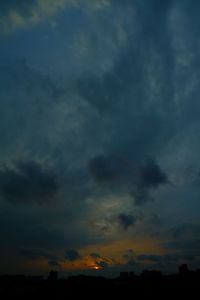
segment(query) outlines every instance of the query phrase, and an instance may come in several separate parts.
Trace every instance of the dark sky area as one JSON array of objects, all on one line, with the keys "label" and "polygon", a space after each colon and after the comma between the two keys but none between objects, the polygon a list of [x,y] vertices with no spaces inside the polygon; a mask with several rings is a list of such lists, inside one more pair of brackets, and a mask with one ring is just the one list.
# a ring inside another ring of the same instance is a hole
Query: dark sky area
[{"label": "dark sky area", "polygon": [[56,269],[63,275],[83,273],[113,276],[122,270],[139,272],[143,269],[159,269],[172,273],[180,263],[187,263],[192,268],[200,267],[200,75],[200,0],[47,0],[0,0],[0,273],[46,274],[50,269]]}]

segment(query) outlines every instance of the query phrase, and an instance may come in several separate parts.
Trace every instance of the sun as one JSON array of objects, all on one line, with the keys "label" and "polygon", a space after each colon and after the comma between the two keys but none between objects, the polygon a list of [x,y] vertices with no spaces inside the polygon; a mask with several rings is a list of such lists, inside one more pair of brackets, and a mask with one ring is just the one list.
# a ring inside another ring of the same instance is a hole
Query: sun
[{"label": "sun", "polygon": [[96,270],[99,270],[101,268],[98,266],[94,266],[95,271]]}]

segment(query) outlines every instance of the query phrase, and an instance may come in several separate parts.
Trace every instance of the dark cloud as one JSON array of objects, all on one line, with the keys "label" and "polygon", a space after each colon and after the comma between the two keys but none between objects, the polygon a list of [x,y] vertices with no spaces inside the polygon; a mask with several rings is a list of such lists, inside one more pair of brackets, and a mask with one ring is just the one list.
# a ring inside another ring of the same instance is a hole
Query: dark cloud
[{"label": "dark cloud", "polygon": [[19,214],[19,215],[12,213],[8,213],[7,217],[1,215],[0,225],[1,241],[5,248],[6,247],[17,249],[24,247],[34,247],[34,249],[37,247],[44,249],[59,249],[68,245],[68,242],[65,236],[58,230],[53,229],[49,228],[49,225],[42,224],[42,221],[40,217],[36,218],[35,216],[30,213],[26,216]]},{"label": "dark cloud", "polygon": [[135,252],[131,249],[129,249],[124,253],[123,258],[124,260],[125,258],[126,264],[125,262],[126,266],[132,267],[136,267],[137,269],[138,265],[138,264],[136,260],[136,256]]},{"label": "dark cloud", "polygon": [[179,266],[184,263],[185,263],[192,267],[196,267],[199,263],[198,261],[198,257],[197,257],[193,255],[189,255],[185,253],[176,252],[174,253],[170,253],[163,255],[147,255],[143,254],[136,257],[137,262],[144,266],[144,265],[148,264],[149,268],[160,269],[164,271],[168,270],[168,271],[172,272],[177,271],[178,266]]},{"label": "dark cloud", "polygon": [[49,266],[54,267],[59,267],[60,269],[61,265],[58,261],[50,261],[48,262]]},{"label": "dark cloud", "polygon": [[137,256],[137,260],[142,261],[149,261],[154,262],[156,263],[161,261],[162,260],[162,256],[156,255],[146,255],[142,254],[142,255]]},{"label": "dark cloud", "polygon": [[184,253],[188,255],[198,256],[200,251],[200,238],[196,237],[198,238],[193,238],[185,240],[182,240],[174,241],[170,243],[166,244],[167,247],[173,249],[181,249],[179,250],[183,252],[181,253]]},{"label": "dark cloud", "polygon": [[123,257],[125,260],[127,266],[136,268],[137,270],[141,269],[140,270],[144,269],[144,266],[148,266],[148,268],[162,269],[163,271],[169,270],[174,272],[180,264],[185,263],[189,263],[187,264],[193,265],[197,264],[199,258],[191,253],[190,254],[183,251],[181,251],[177,248],[175,248],[171,251],[170,252],[168,247],[168,253],[164,254],[159,254],[159,255],[151,253],[149,254],[139,254],[139,255],[132,250],[133,249],[129,249],[124,253]]},{"label": "dark cloud", "polygon": [[[43,74],[36,69],[31,66],[28,61],[24,58],[15,59],[13,58],[8,59],[0,60],[1,70],[1,74],[5,74],[0,84],[2,91],[6,88],[7,89],[12,86],[16,91],[16,98],[19,97],[18,93],[20,89],[24,96],[17,102],[23,102],[24,105],[26,110],[29,106],[39,104],[41,110],[44,114],[42,104],[45,105],[48,103],[51,107],[54,103],[54,100],[57,104],[60,100],[60,96],[66,95],[66,86],[64,86],[56,79],[52,79],[47,75]],[[11,98],[9,98],[10,103],[11,102],[15,101]],[[26,102],[27,98],[30,99],[28,103]],[[32,92],[35,95],[32,98]],[[37,106],[35,109],[37,110]]]},{"label": "dark cloud", "polygon": [[138,219],[133,216],[133,215],[121,213],[121,215],[120,213],[117,217],[120,225],[124,230],[127,230],[129,227],[134,225],[137,220]]},{"label": "dark cloud", "polygon": [[174,238],[177,239],[182,239],[196,237],[200,235],[200,225],[198,224],[186,223],[171,229],[171,232]]},{"label": "dark cloud", "polygon": [[100,183],[107,183],[111,182],[119,175],[122,168],[122,162],[121,160],[111,156],[97,155],[97,156],[90,160],[89,163],[89,170],[92,175],[97,182]]},{"label": "dark cloud", "polygon": [[71,250],[67,250],[65,254],[65,259],[73,262],[74,261],[79,260],[81,257],[78,251],[77,251],[73,249],[69,249]]},{"label": "dark cloud", "polygon": [[160,269],[166,272],[167,270],[173,273],[176,269],[177,271],[178,266],[184,263],[188,263],[190,266],[194,265],[194,266],[198,264],[198,257],[193,255],[178,251],[173,252],[169,253],[171,252],[162,255],[148,254],[142,254],[138,255],[131,250],[131,249],[126,251],[126,252],[123,256],[126,262],[126,266],[130,267],[134,267],[137,270],[141,270],[148,266],[148,269]]},{"label": "dark cloud", "polygon": [[20,255],[24,258],[28,260],[37,260],[44,259],[48,261],[48,265],[52,267],[61,267],[61,263],[65,260],[61,257],[56,256],[58,255],[52,253],[48,251],[43,249],[35,248],[36,249],[31,248],[27,249],[25,248],[20,250]]},{"label": "dark cloud", "polygon": [[[158,1],[127,1],[117,1],[117,3],[124,13],[128,12],[134,16],[136,11],[137,13],[140,25],[135,28],[127,28],[129,36],[133,36],[133,37],[126,46],[113,68],[102,75],[90,74],[85,74],[82,78],[77,81],[77,85],[76,87],[82,97],[96,108],[101,113],[108,113],[113,116],[119,109],[124,113],[124,109],[120,104],[120,103],[127,107],[131,98],[132,100],[132,106],[142,109],[143,103],[148,101],[143,99],[147,87],[145,85],[145,64],[149,64],[150,53],[145,46],[148,44],[151,50],[159,51],[162,56],[165,69],[165,74],[161,75],[167,76],[168,80],[171,73],[170,68],[172,64],[171,48],[171,42],[168,27],[168,17],[171,8],[174,1],[167,1],[167,4],[162,4]],[[171,85],[167,90],[163,84],[163,92],[166,93],[165,98],[170,92]],[[137,122],[136,115],[132,110],[133,121]],[[135,46],[136,38],[138,47]],[[112,4],[116,6],[116,2]],[[156,117],[156,113],[152,116]]]},{"label": "dark cloud", "polygon": [[[38,27],[2,38],[4,53],[0,69],[0,133],[1,137],[0,158],[0,190],[1,202],[0,222],[1,244],[14,249],[19,247],[43,249],[44,253],[23,253],[31,257],[45,257],[50,264],[60,264],[59,257],[51,256],[50,250],[71,247],[76,249],[115,237],[121,240],[123,233],[132,238],[132,232],[138,230],[142,237],[144,232],[156,231],[157,237],[171,219],[176,224],[180,218],[190,220],[199,212],[198,190],[195,204],[192,198],[193,192],[192,180],[184,182],[182,169],[199,164],[199,61],[199,1],[179,0],[118,0],[102,1],[86,0],[82,5],[71,8],[57,19]],[[173,258],[170,254],[165,256],[141,254],[138,258],[133,252],[123,254],[129,268],[147,263],[171,265],[196,256],[199,251],[199,229],[197,225],[187,224],[163,233],[168,242],[162,245],[167,251],[176,253]],[[48,1],[2,0],[0,4],[0,33],[13,32],[18,28],[26,27],[47,17],[60,9],[62,5],[56,3],[48,9]],[[162,219],[162,229],[158,218],[141,221],[141,217],[134,213],[134,205],[145,215],[153,212]],[[80,258],[80,254],[75,250],[68,250],[65,258],[72,261]],[[92,227],[91,222],[108,231],[101,239]],[[28,203],[49,203],[50,199],[58,200],[50,212],[50,205],[24,205]],[[97,253],[91,253],[90,257],[97,261],[110,263]],[[101,9],[90,11],[98,2],[98,9],[104,1],[111,4]],[[16,60],[9,56],[21,56],[24,52],[28,60]],[[174,220],[168,217],[168,211],[173,211]],[[189,192],[185,194],[186,185],[190,185]],[[65,27],[71,27],[66,35]],[[11,201],[22,205],[10,205]],[[13,160],[22,162],[13,165]],[[199,174],[195,173],[195,178],[199,179]],[[67,40],[62,38],[63,31]],[[64,26],[68,21],[71,26]],[[160,200],[154,203],[151,199]],[[41,11],[39,3],[43,3]],[[30,39],[31,43],[24,43]]]},{"label": "dark cloud", "polygon": [[47,251],[47,250],[36,248],[25,248],[20,250],[20,255],[21,255],[25,258],[32,260],[42,259],[42,258],[53,261],[58,260],[60,259],[56,255],[52,253]]},{"label": "dark cloud", "polygon": [[85,74],[84,77],[80,78],[77,82],[76,88],[81,96],[82,97],[101,113],[111,113],[114,108],[115,112],[114,100],[118,101],[120,95],[121,95],[122,91],[119,87],[123,87],[123,82],[124,78],[118,77],[118,74],[111,73],[107,73],[101,77],[90,74]]},{"label": "dark cloud", "polygon": [[101,229],[102,231],[106,233],[107,232],[112,231],[116,229],[118,230],[127,231],[130,227],[134,227],[135,226],[137,222],[141,220],[141,214],[138,214],[136,211],[134,214],[126,213],[122,212],[122,213],[110,215],[104,219],[104,224]]},{"label": "dark cloud", "polygon": [[200,226],[199,224],[191,223],[187,223],[180,225],[173,228],[168,232],[169,238],[169,242],[168,242],[164,244],[167,249],[169,249],[179,251],[180,254],[183,255],[190,257],[195,257],[199,255],[200,247],[200,237],[199,239],[200,233]]},{"label": "dark cloud", "polygon": [[147,254],[136,255],[128,260],[129,259],[127,259],[124,265],[119,266],[125,270],[133,271],[139,274],[141,274],[142,271],[146,269],[151,270],[160,270],[165,273],[177,273],[178,269],[178,265],[179,266],[185,263],[188,264],[189,268],[194,269],[192,268],[196,269],[199,265],[199,259],[196,257],[187,255],[183,255],[179,253],[168,253],[170,254],[161,255],[157,255],[151,254],[147,255]]},{"label": "dark cloud", "polygon": [[113,264],[117,264],[117,263],[114,259],[110,258],[104,257],[98,253],[94,253],[96,252],[92,253],[91,252],[90,256],[93,260],[94,259],[95,264],[102,269],[106,269],[107,268],[112,264],[115,263]]},{"label": "dark cloud", "polygon": [[[151,268],[161,269],[165,271],[174,272],[178,266],[184,263],[188,264],[192,268],[197,268],[199,265],[199,253],[200,249],[199,228],[199,224],[190,223],[184,224],[177,226],[175,226],[166,232],[163,232],[164,227],[158,235],[160,237],[164,237],[169,241],[161,243],[162,246],[165,250],[166,254],[159,255],[151,254],[147,254],[133,255],[133,259],[142,266],[147,265]],[[128,260],[130,257],[125,258]]]},{"label": "dark cloud", "polygon": [[97,253],[91,253],[90,256],[95,259],[100,258],[101,258],[101,255]]},{"label": "dark cloud", "polygon": [[109,264],[105,261],[101,261],[96,263],[100,268],[108,268],[109,266]]},{"label": "dark cloud", "polygon": [[108,189],[109,188],[118,193],[121,191],[128,194],[132,194],[134,196],[135,204],[139,205],[143,204],[150,199],[149,196],[150,192],[157,189],[161,186],[169,182],[167,174],[163,171],[155,159],[148,160],[144,159],[145,162],[134,162],[133,158],[127,159],[120,157],[99,155],[94,158],[90,160],[88,164],[90,173],[99,185],[106,184]]},{"label": "dark cloud", "polygon": [[142,187],[147,188],[156,188],[160,185],[165,184],[168,182],[167,175],[163,172],[158,164],[153,160],[151,160],[141,169],[140,184]]},{"label": "dark cloud", "polygon": [[53,173],[40,164],[32,161],[27,162],[19,162],[12,168],[7,167],[1,168],[0,173],[0,193],[3,199],[10,202],[15,203],[27,203],[31,202],[36,203],[47,203],[51,201],[57,195],[59,188],[56,177]]},{"label": "dark cloud", "polygon": [[132,193],[133,197],[134,196],[135,202],[138,206],[144,203],[149,200],[149,192],[152,190],[156,189],[160,186],[164,184],[168,183],[168,178],[166,174],[162,170],[155,160],[150,160],[150,161],[146,163],[146,165],[139,170],[138,182],[137,183],[134,187]]}]

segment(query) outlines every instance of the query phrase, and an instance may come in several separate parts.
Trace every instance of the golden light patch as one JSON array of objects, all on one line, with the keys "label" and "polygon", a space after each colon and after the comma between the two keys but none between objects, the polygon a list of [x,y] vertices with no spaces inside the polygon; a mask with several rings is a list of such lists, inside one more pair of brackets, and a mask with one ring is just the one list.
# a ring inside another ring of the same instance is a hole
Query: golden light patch
[{"label": "golden light patch", "polygon": [[81,250],[82,254],[90,253],[94,252],[99,253],[104,257],[108,257],[118,261],[122,263],[124,254],[128,249],[132,249],[136,255],[143,254],[148,254],[161,255],[165,253],[164,249],[161,245],[161,241],[157,239],[148,239],[150,238],[142,239],[138,238],[133,240],[130,239],[115,241],[101,245],[92,245],[85,248]]},{"label": "golden light patch", "polygon": [[[134,240],[130,239],[118,240],[103,244],[93,245],[88,246],[78,250],[80,254],[80,259],[73,261],[65,261],[61,263],[61,270],[100,270],[104,268],[103,264],[100,263],[105,263],[109,267],[126,263],[124,256],[128,250],[132,249],[135,256],[142,254],[151,255],[162,255],[166,253],[165,249],[161,245],[163,241],[155,238],[135,238]],[[28,269],[35,269],[39,270],[44,271],[48,268],[48,260],[42,259],[35,261],[27,261],[25,267]],[[98,253],[97,257],[92,257],[90,254],[93,253]],[[148,260],[146,263],[148,266]]]},{"label": "golden light patch", "polygon": [[[120,240],[100,245],[91,245],[81,249],[79,249],[82,259],[78,260],[74,262],[65,262],[62,266],[64,269],[69,270],[79,269],[80,270],[90,269],[97,270],[102,269],[100,262],[104,261],[109,266],[113,266],[119,264],[124,264],[126,261],[124,255],[128,249],[132,249],[134,251],[134,255],[144,254],[148,254],[161,255],[166,253],[165,249],[161,245],[162,241],[155,238],[138,238],[133,240],[131,239]],[[97,253],[101,256],[96,258],[91,258],[90,253]]]},{"label": "golden light patch", "polygon": [[74,262],[66,261],[62,264],[62,268],[68,270],[76,270],[74,269],[83,270],[90,269],[95,270],[99,270],[104,268],[99,264],[103,261],[106,261],[107,265],[112,265],[113,263],[113,261],[107,258],[103,259],[104,258],[92,258],[87,252],[84,256],[82,251],[80,251],[81,255],[82,258]]}]

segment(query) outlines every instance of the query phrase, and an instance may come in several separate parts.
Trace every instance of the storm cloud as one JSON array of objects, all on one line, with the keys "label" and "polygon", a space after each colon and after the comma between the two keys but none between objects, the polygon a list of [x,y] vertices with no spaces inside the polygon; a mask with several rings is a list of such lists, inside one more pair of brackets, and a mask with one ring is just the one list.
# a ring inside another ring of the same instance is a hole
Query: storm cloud
[{"label": "storm cloud", "polygon": [[29,161],[31,162],[21,162],[16,165],[12,168],[4,167],[0,172],[0,193],[3,199],[10,202],[15,203],[25,203],[34,202],[39,204],[42,203],[47,203],[54,199],[57,194],[59,187],[55,175],[47,170],[41,165],[38,163]]},{"label": "storm cloud", "polygon": [[117,175],[120,175],[120,171],[121,167],[120,166],[121,162],[113,157],[108,157],[101,155],[99,155],[95,157],[89,162],[89,170],[97,182],[101,182],[104,183],[109,182],[114,180]]},{"label": "storm cloud", "polygon": [[95,259],[100,258],[101,258],[100,254],[96,253],[91,253],[90,256]]},{"label": "storm cloud", "polygon": [[[4,1],[0,3],[1,42],[0,81],[0,216],[0,230],[4,253],[11,249],[17,253],[23,248],[24,259],[45,259],[52,267],[62,265],[59,253],[63,253],[66,265],[86,258],[81,256],[87,246],[89,259],[102,264],[98,266],[106,269],[110,262],[100,254],[101,245],[109,245],[114,254],[119,252],[114,247],[118,241],[125,245],[121,255],[129,267],[149,264],[170,266],[192,257],[197,265],[196,257],[199,250],[199,153],[200,149],[199,60],[199,1],[179,0],[160,1],[156,0],[58,0]],[[155,254],[142,248],[146,241],[155,241]],[[161,249],[167,255],[157,255]],[[125,250],[134,248],[133,252]]]},{"label": "storm cloud", "polygon": [[74,249],[69,249],[71,250],[67,250],[65,254],[65,259],[73,262],[74,261],[75,261],[81,258],[81,257],[78,251]]},{"label": "storm cloud", "polygon": [[162,171],[160,167],[154,160],[150,160],[146,165],[139,170],[138,182],[137,183],[134,187],[132,194],[134,196],[136,205],[137,204],[142,204],[149,200],[149,193],[152,189],[156,189],[160,186],[169,182],[166,174]]},{"label": "storm cloud", "polygon": [[200,232],[200,228],[199,224],[190,223],[186,223],[175,227],[170,230],[169,232],[169,236],[170,240],[169,241],[165,246],[169,249],[176,249],[180,253],[183,255],[191,257],[197,257],[199,256],[200,246],[200,240],[199,236]]},{"label": "storm cloud", "polygon": [[123,227],[121,228],[125,228],[123,229],[126,230],[136,222],[136,220],[133,215],[123,214],[124,213],[118,215],[119,224]]},{"label": "storm cloud", "polygon": [[151,199],[149,196],[150,192],[157,189],[161,186],[169,183],[167,174],[165,173],[154,159],[146,159],[146,162],[141,161],[140,166],[138,162],[134,162],[133,159],[129,161],[125,158],[121,158],[112,156],[105,156],[99,155],[92,159],[89,163],[89,171],[96,183],[103,187],[109,188],[118,192],[119,190],[124,188],[124,192],[132,194],[135,204],[140,205]]}]

